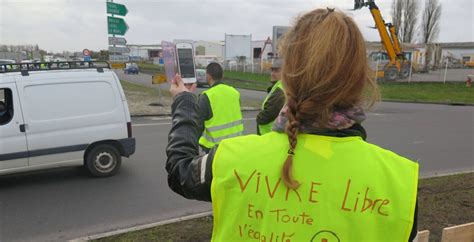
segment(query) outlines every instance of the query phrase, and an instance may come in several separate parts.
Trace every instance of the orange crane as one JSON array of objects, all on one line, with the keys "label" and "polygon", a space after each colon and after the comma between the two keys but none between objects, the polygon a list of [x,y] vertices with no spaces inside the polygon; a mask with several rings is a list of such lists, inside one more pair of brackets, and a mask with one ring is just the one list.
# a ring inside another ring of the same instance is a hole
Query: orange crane
[{"label": "orange crane", "polygon": [[264,46],[258,58],[261,59],[262,59],[263,55],[264,52],[267,45],[271,45],[272,43],[271,39],[269,38],[271,37],[268,37],[264,44]]},{"label": "orange crane", "polygon": [[[394,81],[398,78],[405,78],[409,76],[410,70],[410,63],[405,57],[401,49],[398,39],[396,35],[395,28],[391,23],[386,24],[382,16],[378,7],[375,3],[375,0],[370,0],[366,1],[362,0],[355,0],[354,10],[356,10],[368,6],[373,18],[381,38],[381,41],[386,51],[389,58],[389,62],[385,65],[383,69],[384,73],[384,79],[387,81]],[[388,26],[389,31],[386,30]]]}]

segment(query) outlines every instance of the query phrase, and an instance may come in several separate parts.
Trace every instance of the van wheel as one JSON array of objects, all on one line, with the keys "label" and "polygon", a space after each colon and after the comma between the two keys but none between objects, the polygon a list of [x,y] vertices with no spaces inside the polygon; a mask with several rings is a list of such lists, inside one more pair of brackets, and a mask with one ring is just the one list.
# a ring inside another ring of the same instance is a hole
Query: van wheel
[{"label": "van wheel", "polygon": [[91,149],[86,156],[85,161],[85,165],[90,174],[96,177],[109,177],[115,175],[118,171],[121,165],[121,157],[119,151],[114,147],[110,145],[106,144],[100,144]]}]

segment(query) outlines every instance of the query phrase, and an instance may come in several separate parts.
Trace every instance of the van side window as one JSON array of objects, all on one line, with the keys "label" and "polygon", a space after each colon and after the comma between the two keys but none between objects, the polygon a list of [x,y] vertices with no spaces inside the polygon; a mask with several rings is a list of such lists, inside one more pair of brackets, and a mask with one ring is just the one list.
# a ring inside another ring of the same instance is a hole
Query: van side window
[{"label": "van side window", "polygon": [[12,120],[13,116],[13,101],[12,92],[10,89],[6,88],[1,89],[0,87],[0,126],[3,125],[7,124]]}]

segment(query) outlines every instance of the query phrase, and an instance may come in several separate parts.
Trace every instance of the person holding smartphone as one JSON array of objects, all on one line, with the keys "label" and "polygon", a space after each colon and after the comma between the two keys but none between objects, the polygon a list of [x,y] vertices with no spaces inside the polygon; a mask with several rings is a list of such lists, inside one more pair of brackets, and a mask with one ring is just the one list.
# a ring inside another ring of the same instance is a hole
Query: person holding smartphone
[{"label": "person holding smartphone", "polygon": [[366,133],[361,124],[365,120],[364,107],[371,107],[380,97],[376,82],[369,77],[369,69],[364,38],[353,19],[345,14],[331,9],[317,9],[301,15],[284,38],[282,45],[282,53],[285,58],[282,67],[282,80],[286,97],[286,103],[275,122],[273,131],[262,136],[250,135],[227,139],[212,148],[207,155],[199,155],[198,144],[199,131],[195,124],[199,117],[196,99],[179,78],[175,79],[170,90],[175,99],[172,108],[172,122],[167,149],[168,184],[173,191],[187,198],[212,202],[214,221],[212,241],[412,241],[417,234],[416,211],[418,176],[418,164],[394,153],[366,141]]}]

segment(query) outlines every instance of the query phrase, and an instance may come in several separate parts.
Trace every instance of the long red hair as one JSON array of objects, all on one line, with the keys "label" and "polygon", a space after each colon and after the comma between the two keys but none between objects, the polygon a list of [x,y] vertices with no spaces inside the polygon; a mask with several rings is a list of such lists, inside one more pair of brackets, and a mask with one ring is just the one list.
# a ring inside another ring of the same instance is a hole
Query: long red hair
[{"label": "long red hair", "polygon": [[290,146],[289,154],[283,166],[282,175],[283,181],[288,187],[296,189],[299,185],[298,181],[294,180],[291,172],[294,153],[297,143],[297,136],[300,124],[308,122],[315,123],[324,128],[334,108],[349,108],[354,106],[366,104],[371,107],[379,98],[378,86],[368,75],[369,68],[366,54],[365,41],[358,27],[350,17],[341,12],[337,12],[332,9],[316,9],[299,17],[294,25],[284,37],[281,46],[281,54],[284,59],[282,74],[288,109],[287,115],[288,121],[286,128]]}]

